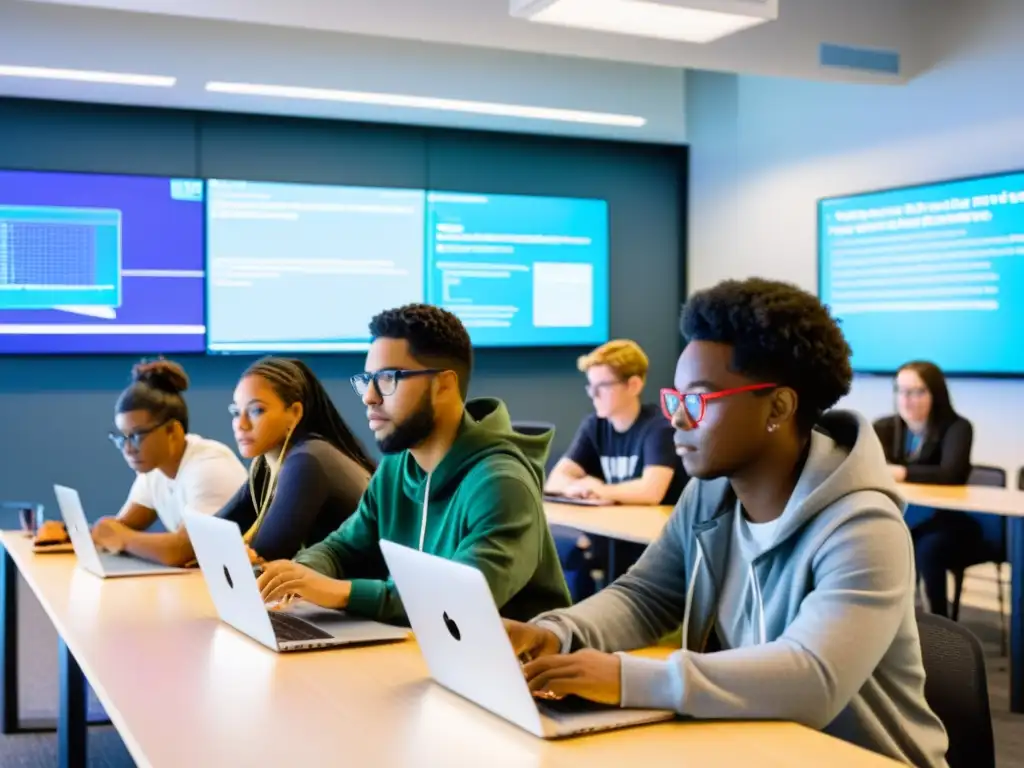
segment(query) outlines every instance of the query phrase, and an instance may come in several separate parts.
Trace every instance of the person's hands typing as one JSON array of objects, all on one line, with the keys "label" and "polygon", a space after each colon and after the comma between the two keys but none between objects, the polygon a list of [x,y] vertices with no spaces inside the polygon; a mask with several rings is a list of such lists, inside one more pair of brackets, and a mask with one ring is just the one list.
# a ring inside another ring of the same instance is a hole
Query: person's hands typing
[{"label": "person's hands typing", "polygon": [[560,653],[561,642],[553,632],[537,625],[505,619],[504,626],[517,656],[523,662],[546,656]]},{"label": "person's hands typing", "polygon": [[112,517],[105,517],[97,521],[91,529],[91,535],[97,546],[109,552],[117,554],[124,551],[127,528],[124,524]]},{"label": "person's hands typing", "polygon": [[538,698],[561,698],[572,695],[602,704],[617,705],[621,704],[621,660],[617,655],[605,653],[591,649],[585,649],[569,654],[551,654],[539,657],[525,663],[523,669],[531,693]]},{"label": "person's hands typing", "polygon": [[590,476],[585,477],[575,480],[566,486],[564,493],[566,497],[583,499],[590,498],[600,498],[605,485],[600,479]]},{"label": "person's hands typing", "polygon": [[277,603],[279,608],[297,599],[301,599],[321,607],[338,610],[344,609],[347,605],[351,590],[350,582],[332,579],[304,566],[289,560],[277,560],[262,565],[262,572],[257,581],[263,601],[268,604]]}]

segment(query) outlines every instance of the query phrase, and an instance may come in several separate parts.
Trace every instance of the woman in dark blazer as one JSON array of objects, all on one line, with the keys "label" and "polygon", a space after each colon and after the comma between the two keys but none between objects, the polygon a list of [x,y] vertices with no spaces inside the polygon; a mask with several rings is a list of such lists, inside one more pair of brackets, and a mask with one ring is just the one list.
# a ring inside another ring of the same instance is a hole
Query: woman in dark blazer
[{"label": "woman in dark blazer", "polygon": [[[971,472],[972,424],[954,411],[944,375],[935,364],[923,360],[906,363],[899,371],[893,387],[897,414],[878,420],[874,425],[894,478],[899,482],[952,485],[965,485]],[[910,505],[905,516],[914,540],[917,571],[924,584],[931,611],[942,616],[948,615],[947,570],[964,566],[982,544],[982,532],[979,523],[963,512],[930,509]]]}]

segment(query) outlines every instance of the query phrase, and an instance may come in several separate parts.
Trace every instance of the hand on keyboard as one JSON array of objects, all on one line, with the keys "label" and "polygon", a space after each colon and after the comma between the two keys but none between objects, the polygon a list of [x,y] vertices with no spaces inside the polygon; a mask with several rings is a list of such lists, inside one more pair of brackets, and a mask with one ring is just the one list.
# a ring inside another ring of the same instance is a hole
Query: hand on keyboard
[{"label": "hand on keyboard", "polygon": [[596,702],[609,705],[619,705],[621,701],[621,661],[618,656],[589,649],[585,649],[571,654],[555,654],[538,657],[524,664],[523,670],[531,692],[564,697],[574,695]]}]

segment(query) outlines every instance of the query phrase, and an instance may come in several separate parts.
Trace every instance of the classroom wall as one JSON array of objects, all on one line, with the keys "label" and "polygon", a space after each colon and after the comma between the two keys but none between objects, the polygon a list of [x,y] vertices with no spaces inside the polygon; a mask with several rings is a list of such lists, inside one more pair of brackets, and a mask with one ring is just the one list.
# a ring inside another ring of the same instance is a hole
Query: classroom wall
[{"label": "classroom wall", "polygon": [[[944,19],[950,34],[935,41],[946,57],[942,64],[904,87],[829,84],[704,72],[687,73],[688,129],[691,149],[688,288],[695,291],[726,278],[756,275],[793,281],[812,291],[817,291],[816,202],[820,197],[963,176],[1024,168],[1024,102],[1020,101],[1024,53],[1010,31],[1024,29],[1024,5],[1013,0],[971,0],[970,8]],[[1018,426],[1024,413],[1024,381],[958,380],[950,382],[956,407],[975,424],[974,462],[1002,465],[1015,475],[1024,461],[1024,444]],[[892,411],[890,380],[859,376],[843,406],[856,408],[872,418]]]},{"label": "classroom wall", "polygon": [[[481,192],[601,197],[609,201],[611,248],[611,333],[638,340],[652,357],[652,392],[659,382],[670,381],[679,347],[677,319],[681,293],[684,186],[680,172],[684,148],[299,119],[180,112],[0,99],[0,168],[138,173],[450,189]],[[133,358],[95,356],[78,358],[0,358],[0,426],[5,443],[0,468],[0,499],[42,500],[54,515],[52,483],[78,486],[90,517],[116,512],[125,497],[132,475],[106,438],[117,394],[126,383]],[[575,362],[579,349],[480,351],[470,394],[504,397],[515,419],[553,421],[557,426],[555,449],[563,451],[589,406]],[[188,395],[194,431],[232,444],[227,407],[238,376],[253,358],[238,356],[181,356],[193,382]],[[363,408],[348,385],[347,377],[363,368],[362,354],[307,356],[357,435],[371,445]]]}]

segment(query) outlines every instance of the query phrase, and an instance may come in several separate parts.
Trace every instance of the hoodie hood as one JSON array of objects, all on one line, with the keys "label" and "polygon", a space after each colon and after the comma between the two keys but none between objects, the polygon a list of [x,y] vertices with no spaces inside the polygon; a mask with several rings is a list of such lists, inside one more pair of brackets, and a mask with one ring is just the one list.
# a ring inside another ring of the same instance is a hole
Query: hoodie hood
[{"label": "hoodie hood", "polygon": [[[788,562],[800,547],[808,529],[819,524],[818,518],[847,514],[857,506],[856,499],[869,492],[896,513],[903,508],[896,484],[887,470],[883,449],[870,423],[861,414],[845,411],[833,411],[823,416],[812,432],[806,462],[769,543],[749,558],[745,578],[754,602],[741,616],[731,617],[733,631],[763,643],[784,614],[777,587],[788,580]],[[727,477],[699,483],[696,491],[699,498],[693,523],[696,536],[694,560],[688,572],[689,587],[686,599],[683,625],[691,634],[684,633],[684,647],[702,648],[715,621],[715,609],[721,599],[731,557],[747,555],[734,549],[734,545],[743,549],[738,525],[743,513]]]},{"label": "hoodie hood", "polygon": [[888,497],[902,510],[903,504],[895,482],[887,470],[884,451],[870,423],[858,413],[846,411],[831,411],[822,417],[812,432],[806,463],[781,517],[775,547],[784,542],[818,514],[853,493],[867,491],[876,491]]},{"label": "hoodie hood", "polygon": [[[451,496],[467,473],[483,459],[498,454],[504,454],[523,464],[537,481],[538,486],[543,486],[545,466],[554,432],[531,435],[520,434],[514,430],[507,408],[503,402],[494,398],[477,398],[466,403],[459,432],[451,448],[429,477],[429,495],[431,500],[441,500]],[[403,455],[403,490],[409,498],[423,504],[426,500],[428,475],[417,465],[410,453]]]}]

